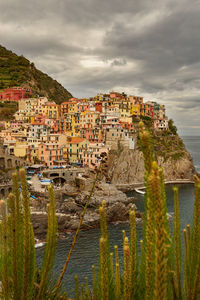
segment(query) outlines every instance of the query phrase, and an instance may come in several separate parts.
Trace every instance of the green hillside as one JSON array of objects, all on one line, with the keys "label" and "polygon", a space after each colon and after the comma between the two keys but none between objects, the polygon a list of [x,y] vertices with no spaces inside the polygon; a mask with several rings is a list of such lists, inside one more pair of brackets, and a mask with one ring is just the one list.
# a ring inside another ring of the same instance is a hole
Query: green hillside
[{"label": "green hillside", "polygon": [[59,104],[64,101],[66,101],[73,96],[63,87],[63,86],[46,74],[35,68],[34,64],[27,59],[22,56],[19,56],[0,45],[0,91],[8,87],[19,86],[30,88],[32,91],[34,96],[45,96]]}]

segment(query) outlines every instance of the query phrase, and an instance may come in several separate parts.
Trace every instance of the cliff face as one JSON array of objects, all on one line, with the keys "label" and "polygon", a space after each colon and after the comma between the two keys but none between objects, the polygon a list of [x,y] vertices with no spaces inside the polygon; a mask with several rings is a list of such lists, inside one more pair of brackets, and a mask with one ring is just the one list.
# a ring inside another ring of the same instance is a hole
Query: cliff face
[{"label": "cliff face", "polygon": [[[162,166],[164,170],[165,178],[168,181],[174,180],[183,179],[193,180],[193,174],[195,173],[195,169],[190,154],[186,150],[182,141],[178,136],[166,136],[158,138],[154,143],[154,148],[157,160],[160,166]],[[134,150],[123,149],[110,154],[108,159],[107,166],[107,180],[111,181],[114,184],[135,184],[143,182],[144,174],[144,168],[143,155],[139,148],[137,144]]]}]

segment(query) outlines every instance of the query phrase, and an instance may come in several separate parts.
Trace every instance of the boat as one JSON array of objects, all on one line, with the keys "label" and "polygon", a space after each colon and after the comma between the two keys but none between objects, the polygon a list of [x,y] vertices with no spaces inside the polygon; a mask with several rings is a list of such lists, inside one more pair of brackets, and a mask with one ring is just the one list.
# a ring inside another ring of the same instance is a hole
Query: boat
[{"label": "boat", "polygon": [[44,242],[40,242],[35,244],[35,248],[39,248],[44,246],[46,244]]},{"label": "boat", "polygon": [[135,189],[136,192],[140,194],[145,195],[146,192],[138,189]]}]

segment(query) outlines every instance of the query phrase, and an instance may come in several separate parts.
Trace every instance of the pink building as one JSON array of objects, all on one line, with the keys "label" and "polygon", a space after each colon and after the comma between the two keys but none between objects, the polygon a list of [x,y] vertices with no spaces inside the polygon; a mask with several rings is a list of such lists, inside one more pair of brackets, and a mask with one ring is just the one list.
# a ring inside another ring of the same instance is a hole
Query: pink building
[{"label": "pink building", "polygon": [[80,129],[80,133],[82,138],[86,139],[91,142],[103,142],[104,139],[102,131],[99,127],[97,127],[92,129],[90,128],[82,128]]},{"label": "pink building", "polygon": [[104,124],[103,122],[101,125],[102,125],[102,129],[113,128],[122,128],[122,127],[121,123],[120,123],[118,118],[109,118],[111,119],[107,119]]},{"label": "pink building", "polygon": [[48,167],[50,167],[56,165],[57,165],[58,161],[61,161],[63,158],[63,149],[59,147],[60,146],[56,143],[40,143],[38,149],[38,159],[45,163]]},{"label": "pink building", "polygon": [[103,153],[107,155],[109,151],[109,148],[103,143],[90,143],[87,150],[83,151],[82,154],[83,166],[87,166],[92,169],[99,166],[102,158],[101,156]]},{"label": "pink building", "polygon": [[62,118],[58,118],[60,119],[54,120],[53,125],[51,125],[50,133],[58,133],[63,134],[65,132],[64,123],[64,119]]},{"label": "pink building", "polygon": [[143,102],[143,97],[135,96],[129,96],[128,98],[131,103],[134,104],[142,104]]},{"label": "pink building", "polygon": [[110,98],[122,99],[123,97],[123,95],[117,92],[110,92]]}]

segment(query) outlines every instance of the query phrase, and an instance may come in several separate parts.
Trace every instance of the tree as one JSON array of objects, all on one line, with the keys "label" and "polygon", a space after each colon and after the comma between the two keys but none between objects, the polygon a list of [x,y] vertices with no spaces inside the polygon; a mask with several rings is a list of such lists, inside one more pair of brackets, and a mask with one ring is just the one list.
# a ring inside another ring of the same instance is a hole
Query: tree
[{"label": "tree", "polygon": [[176,135],[177,133],[177,128],[174,124],[174,122],[171,118],[168,123],[169,129],[170,130],[172,134]]}]

